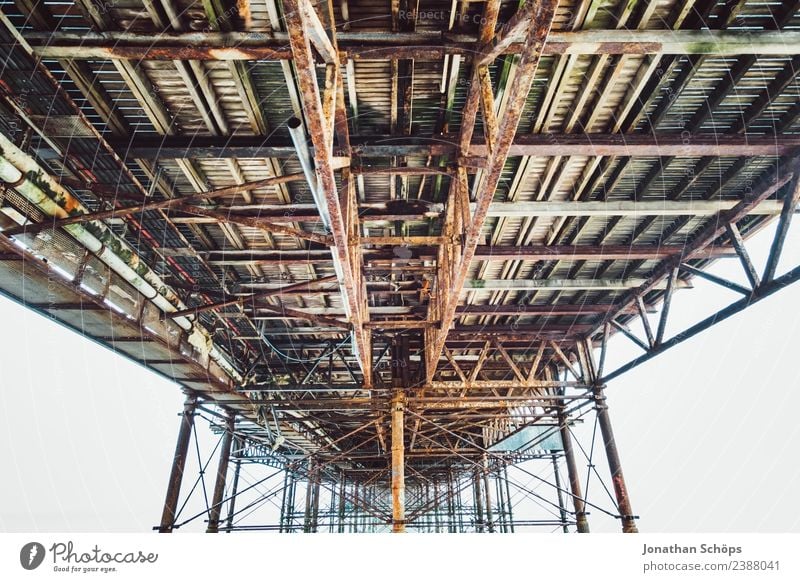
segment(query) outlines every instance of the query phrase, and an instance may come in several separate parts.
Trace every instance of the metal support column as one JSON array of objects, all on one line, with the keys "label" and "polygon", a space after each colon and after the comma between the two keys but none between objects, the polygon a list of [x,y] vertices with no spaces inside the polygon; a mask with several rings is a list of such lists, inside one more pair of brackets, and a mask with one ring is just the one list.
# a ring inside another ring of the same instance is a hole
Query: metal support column
[{"label": "metal support column", "polygon": [[484,526],[482,502],[481,481],[479,472],[476,470],[473,475],[473,492],[475,508],[475,517],[476,531],[480,533],[484,533]]},{"label": "metal support column", "polygon": [[392,458],[392,531],[396,533],[405,532],[405,490],[404,467],[404,409],[405,403],[403,391],[396,391],[391,403],[391,418],[392,440],[391,444]]},{"label": "metal support column", "polygon": [[625,482],[611,424],[603,386],[598,385],[594,386],[594,393],[597,415],[601,430],[615,494],[622,523],[622,532],[627,533],[638,533]]},{"label": "metal support column", "polygon": [[487,529],[489,533],[495,533],[495,526],[493,520],[492,502],[489,475],[488,457],[484,456],[484,466],[483,475],[484,489],[486,508],[486,517]]},{"label": "metal support column", "polygon": [[235,412],[229,412],[226,424],[226,429],[222,439],[221,447],[215,485],[211,507],[209,511],[209,517],[207,533],[218,533],[222,502],[224,495],[226,480],[232,444],[235,425]]},{"label": "metal support column", "polygon": [[[238,485],[241,467],[241,458],[235,454],[235,466],[227,517],[226,524],[226,533],[231,533],[232,529],[235,512],[235,503],[238,490]],[[234,441],[234,453],[239,452],[243,447],[243,440],[237,437]]]},{"label": "metal support column", "polygon": [[573,505],[576,517],[576,524],[578,533],[589,533],[590,529],[586,515],[585,506],[577,465],[575,459],[572,439],[567,417],[560,410],[559,415],[559,420],[560,430],[564,453],[572,495]]},{"label": "metal support column", "polygon": [[345,499],[346,491],[346,485],[347,483],[346,474],[343,470],[341,474],[338,514],[338,527],[337,529],[338,533],[345,533],[345,517],[346,497]]},{"label": "metal support column", "polygon": [[555,486],[556,490],[560,516],[564,533],[569,533],[567,521],[567,513],[562,491],[562,487],[560,475],[559,473],[558,458],[556,454],[551,455],[553,465]]},{"label": "metal support column", "polygon": [[192,393],[188,393],[185,402],[175,451],[161,520],[158,533],[171,533],[174,526],[179,496],[187,455],[188,448],[194,424],[194,413],[198,398]]},{"label": "metal support column", "polygon": [[510,488],[508,476],[508,471],[507,466],[504,465],[503,469],[503,473],[506,491],[507,515],[507,520],[509,529],[511,533],[515,532],[514,528],[513,515],[513,507],[511,499]]}]

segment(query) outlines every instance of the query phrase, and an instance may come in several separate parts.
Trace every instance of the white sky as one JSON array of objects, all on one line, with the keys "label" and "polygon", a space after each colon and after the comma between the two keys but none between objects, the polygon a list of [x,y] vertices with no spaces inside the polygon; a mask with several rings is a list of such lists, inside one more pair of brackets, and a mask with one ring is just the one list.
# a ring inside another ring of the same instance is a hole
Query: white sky
[{"label": "white sky", "polygon": [[[790,287],[613,381],[608,390],[610,412],[635,513],[641,516],[639,530],[654,532],[800,531],[800,518],[794,503],[800,480],[796,449],[800,430],[795,415],[800,403],[800,368],[795,364],[800,343],[800,286]],[[1,297],[0,319],[3,323],[0,356],[0,461],[0,531],[147,531],[158,522],[179,421],[182,397],[176,386],[103,348]],[[677,292],[672,314],[672,332],[706,316],[714,304],[720,307],[737,298],[710,283],[697,282],[695,290]],[[639,352],[633,343],[616,336],[607,369]],[[800,241],[795,230],[787,244],[786,256],[779,273],[800,262]],[[772,230],[762,233],[750,248],[756,263],[762,266]],[[618,523],[595,512],[589,517],[593,531],[618,531]],[[715,271],[743,281],[736,259],[715,264]],[[601,457],[596,462],[602,475],[607,476],[608,468]],[[583,433],[591,429],[591,421],[577,430]],[[206,444],[208,430],[204,427],[200,438]]]}]

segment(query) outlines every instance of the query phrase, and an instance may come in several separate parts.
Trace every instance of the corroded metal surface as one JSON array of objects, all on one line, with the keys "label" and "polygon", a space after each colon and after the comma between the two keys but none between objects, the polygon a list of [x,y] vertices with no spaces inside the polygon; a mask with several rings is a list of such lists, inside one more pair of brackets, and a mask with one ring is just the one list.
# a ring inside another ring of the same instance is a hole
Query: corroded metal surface
[{"label": "corroded metal surface", "polygon": [[[392,1],[363,0],[151,1],[46,0],[5,5],[0,22],[0,178],[0,288],[6,294],[178,382],[201,411],[211,404],[221,407],[235,476],[244,462],[261,462],[285,472],[278,531],[358,531],[375,528],[441,531],[516,531],[525,526],[587,531],[590,511],[608,511],[630,532],[637,528],[602,390],[607,381],[796,281],[800,270],[777,271],[799,197],[798,3],[683,1],[602,3],[585,0]],[[580,444],[570,430],[592,406],[597,411],[616,499],[610,510],[583,496]],[[737,302],[672,336],[667,323],[674,294],[689,295],[698,278],[738,294]],[[513,493],[526,464],[544,460],[549,473],[533,475],[552,486],[550,517],[526,519]],[[161,531],[173,531],[191,415],[185,411]],[[221,499],[226,470],[219,469],[210,531],[240,528],[233,499]],[[609,337],[619,332],[642,354],[613,371],[606,364]],[[762,272],[747,251],[750,238],[777,222],[770,255]],[[719,259],[741,266],[742,280],[729,280],[707,271]],[[535,429],[543,431],[525,450],[498,450]]]}]

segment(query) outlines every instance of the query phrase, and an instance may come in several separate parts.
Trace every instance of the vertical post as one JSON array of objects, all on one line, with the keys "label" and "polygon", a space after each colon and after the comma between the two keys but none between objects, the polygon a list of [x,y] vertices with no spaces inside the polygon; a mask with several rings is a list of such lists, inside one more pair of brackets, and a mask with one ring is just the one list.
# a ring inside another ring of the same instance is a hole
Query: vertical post
[{"label": "vertical post", "polygon": [[313,500],[312,511],[311,530],[314,534],[318,532],[320,498],[321,472],[318,469],[313,475]]},{"label": "vertical post", "polygon": [[313,462],[309,460],[309,468],[306,483],[305,500],[304,523],[303,530],[305,534],[311,532],[311,515],[313,503]]},{"label": "vertical post", "polygon": [[578,470],[575,459],[573,445],[567,417],[563,414],[563,400],[562,406],[559,410],[559,421],[561,437],[572,495],[573,505],[576,517],[576,524],[578,533],[589,533],[589,527],[586,515],[585,506]]},{"label": "vertical post", "polygon": [[159,533],[172,533],[176,516],[177,506],[190,439],[194,424],[194,413],[198,398],[192,393],[188,393],[185,402],[169,480],[160,526]]},{"label": "vertical post", "polygon": [[505,505],[502,482],[499,469],[495,479],[495,489],[498,501],[498,519],[500,526],[500,531],[504,533],[508,532],[507,528],[505,512]]},{"label": "vertical post", "polygon": [[279,533],[283,533],[284,529],[284,524],[286,516],[287,492],[289,485],[289,475],[288,471],[284,471],[284,480],[280,510],[279,523]]},{"label": "vertical post", "polygon": [[354,533],[358,532],[358,519],[360,508],[359,504],[360,502],[359,491],[359,487],[357,482],[355,482],[353,487],[354,491],[354,496],[353,515],[352,513],[350,532]]},{"label": "vertical post", "polygon": [[458,531],[455,519],[455,508],[456,502],[454,498],[455,494],[453,486],[453,477],[451,469],[448,468],[447,479],[447,487],[448,531],[450,533],[457,533]]},{"label": "vertical post", "polygon": [[[226,533],[231,533],[232,529],[235,512],[235,503],[238,490],[238,485],[241,466],[241,460],[239,455],[235,455],[235,462],[234,477],[233,479],[226,523]],[[234,450],[237,451],[242,448],[243,441],[237,437],[234,442]]]},{"label": "vertical post", "polygon": [[433,493],[435,505],[434,506],[434,516],[435,532],[438,533],[440,532],[440,505],[438,491],[438,483],[435,479],[433,482]]},{"label": "vertical post", "polygon": [[230,411],[227,418],[226,427],[222,440],[214,491],[208,521],[207,533],[218,533],[221,511],[232,444],[235,425],[235,412]]},{"label": "vertical post", "polygon": [[508,476],[508,472],[507,465],[504,465],[503,468],[504,477],[506,492],[507,514],[507,520],[509,529],[511,533],[515,532],[514,528],[513,515],[513,507],[511,501],[510,489]]},{"label": "vertical post", "polygon": [[473,491],[476,515],[475,519],[476,523],[476,531],[480,533],[484,532],[483,510],[482,503],[482,496],[480,475],[477,469],[473,475]]},{"label": "vertical post", "polygon": [[622,523],[622,532],[627,533],[638,533],[625,482],[611,424],[603,385],[594,385],[594,393],[597,415],[601,430],[615,494]]},{"label": "vertical post", "polygon": [[489,474],[488,457],[484,455],[484,465],[483,476],[486,510],[486,517],[487,529],[489,533],[494,533],[495,529],[493,521],[492,504],[491,491],[490,487]]},{"label": "vertical post", "polygon": [[551,455],[554,471],[554,477],[560,516],[564,533],[569,533],[567,521],[567,513],[562,492],[561,480],[560,478],[558,462],[556,453]]},{"label": "vertical post", "polygon": [[288,533],[292,533],[294,529],[294,520],[297,484],[297,480],[294,473],[286,471],[288,472],[289,486],[288,497],[286,505],[284,531]]},{"label": "vertical post", "polygon": [[391,417],[392,439],[391,447],[392,455],[392,515],[393,533],[405,532],[405,492],[404,469],[404,394],[402,390],[398,390],[392,398],[391,407]]},{"label": "vertical post", "polygon": [[345,507],[346,499],[345,501],[346,489],[346,474],[343,470],[341,473],[341,480],[339,501],[338,514],[338,533],[344,533],[345,531],[344,520],[345,522]]}]

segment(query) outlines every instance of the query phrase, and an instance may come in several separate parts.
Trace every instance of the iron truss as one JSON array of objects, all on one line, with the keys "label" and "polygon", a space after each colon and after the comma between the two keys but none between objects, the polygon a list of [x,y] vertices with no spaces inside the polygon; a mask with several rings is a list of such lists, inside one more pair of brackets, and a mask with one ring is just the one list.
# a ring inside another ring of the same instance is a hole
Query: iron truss
[{"label": "iron truss", "polygon": [[[530,526],[588,533],[590,510],[616,516],[627,533],[637,530],[606,405],[605,385],[624,372],[796,281],[799,269],[778,269],[800,193],[797,71],[800,64],[798,2],[530,0],[429,0],[99,1],[2,2],[0,100],[0,287],[3,293],[178,383],[187,395],[160,530],[166,532],[203,518],[209,532],[272,528],[281,531],[513,531]],[[686,330],[670,333],[670,304],[701,278],[740,295],[735,302]],[[590,413],[610,467],[607,488],[592,461],[596,446],[575,440],[572,427]],[[204,417],[219,438],[213,488],[204,481],[211,458],[200,453],[195,418]],[[605,367],[609,336],[620,333],[642,353],[614,371]],[[748,253],[748,240],[767,227],[775,231],[763,269]],[[722,259],[740,263],[746,283],[720,277],[708,269]],[[190,492],[184,481],[187,459],[196,457],[200,472]],[[191,516],[185,501],[203,492],[203,510]],[[600,491],[600,502],[587,496],[592,479]]]}]

